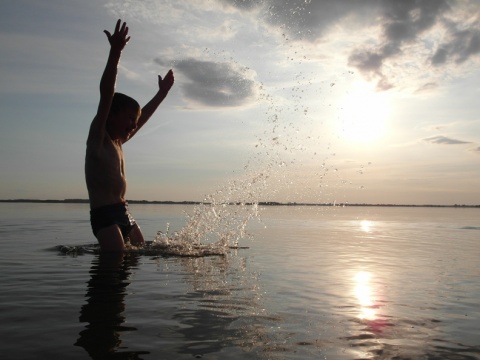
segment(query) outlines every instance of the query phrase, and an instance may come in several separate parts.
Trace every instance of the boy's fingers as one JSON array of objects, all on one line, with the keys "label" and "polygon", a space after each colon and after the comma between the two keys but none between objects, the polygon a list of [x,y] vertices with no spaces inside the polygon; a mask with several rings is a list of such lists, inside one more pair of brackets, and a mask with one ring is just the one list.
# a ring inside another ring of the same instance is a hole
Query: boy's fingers
[{"label": "boy's fingers", "polygon": [[118,32],[119,28],[120,30],[120,25],[121,21],[122,20],[118,19],[115,27],[115,32]]},{"label": "boy's fingers", "polygon": [[105,30],[104,31],[105,35],[106,33],[107,38],[110,38],[111,37],[111,33],[109,31]]},{"label": "boy's fingers", "polygon": [[122,33],[128,33],[128,27],[126,26],[126,22],[123,22],[122,26],[120,30]]}]

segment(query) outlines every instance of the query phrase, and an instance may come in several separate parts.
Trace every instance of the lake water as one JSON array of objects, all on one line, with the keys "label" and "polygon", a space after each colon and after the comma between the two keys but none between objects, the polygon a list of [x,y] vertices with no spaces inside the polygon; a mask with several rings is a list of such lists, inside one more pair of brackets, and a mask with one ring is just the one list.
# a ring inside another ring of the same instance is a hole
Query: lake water
[{"label": "lake water", "polygon": [[[453,208],[341,207],[266,207],[261,212],[261,221],[253,219],[248,228],[252,237],[240,241],[247,249],[232,250],[225,256],[188,258],[130,254],[123,257],[92,254],[66,255],[55,249],[56,244],[75,246],[96,243],[89,226],[87,204],[11,204],[1,203],[0,208],[0,267],[2,278],[0,285],[0,351],[3,359],[349,359],[480,359],[480,209]],[[130,205],[131,210],[148,240],[153,240],[158,230],[179,229],[185,224],[185,211],[190,212],[194,206],[168,205]]]}]

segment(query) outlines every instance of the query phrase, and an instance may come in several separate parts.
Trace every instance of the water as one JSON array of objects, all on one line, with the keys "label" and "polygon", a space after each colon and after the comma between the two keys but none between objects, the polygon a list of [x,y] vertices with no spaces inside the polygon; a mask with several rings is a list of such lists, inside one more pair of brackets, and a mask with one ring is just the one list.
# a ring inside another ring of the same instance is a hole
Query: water
[{"label": "water", "polygon": [[[54,249],[56,245],[76,246],[95,243],[89,227],[87,204],[6,204],[0,205],[0,240],[2,281],[0,287],[0,350],[4,359],[103,359],[107,358],[132,359],[318,359],[480,359],[480,267],[480,223],[478,209],[365,207],[268,207],[261,210],[261,222],[253,219],[247,229],[252,237],[239,240],[248,249],[229,249],[224,256],[190,257],[167,257],[132,253],[122,258],[87,253],[77,256],[65,255]],[[193,206],[167,205],[130,205],[131,209],[147,239],[153,240],[159,230],[165,232],[168,223],[170,232],[181,230],[185,222],[185,211],[192,214]]]}]

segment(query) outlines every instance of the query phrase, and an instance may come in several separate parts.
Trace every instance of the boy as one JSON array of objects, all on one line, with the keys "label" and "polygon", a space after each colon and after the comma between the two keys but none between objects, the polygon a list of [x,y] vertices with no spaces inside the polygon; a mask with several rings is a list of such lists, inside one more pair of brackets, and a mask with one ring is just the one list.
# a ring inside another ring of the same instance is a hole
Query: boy
[{"label": "boy", "polygon": [[139,227],[128,211],[128,206],[125,198],[126,188],[126,180],[122,144],[132,138],[136,133],[149,119],[167,95],[174,82],[174,77],[171,69],[164,78],[158,77],[159,89],[156,95],[141,109],[135,100],[123,94],[115,93],[115,85],[118,66],[122,50],[129,41],[127,24],[118,20],[113,34],[105,30],[109,42],[111,46],[106,66],[100,82],[100,100],[97,113],[91,124],[87,142],[85,169],[86,182],[89,195],[91,223],[93,232],[98,240],[102,251],[123,251],[125,247],[125,242],[128,238],[133,246],[142,246],[145,242]]}]

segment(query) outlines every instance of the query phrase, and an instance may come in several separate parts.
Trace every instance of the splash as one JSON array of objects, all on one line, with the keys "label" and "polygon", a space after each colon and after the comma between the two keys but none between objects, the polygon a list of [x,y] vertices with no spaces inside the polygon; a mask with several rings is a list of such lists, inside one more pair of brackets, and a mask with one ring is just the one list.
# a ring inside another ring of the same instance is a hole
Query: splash
[{"label": "splash", "polygon": [[[317,81],[315,70],[307,66],[308,60],[301,44],[294,45],[284,39],[284,44],[292,60],[297,59],[302,67],[302,71],[289,74],[293,77],[287,81],[285,74],[280,75],[283,81],[266,84],[262,82],[258,84],[257,94],[258,114],[264,114],[260,125],[256,118],[251,126],[261,126],[255,136],[254,147],[244,167],[242,175],[238,175],[225,186],[213,194],[206,196],[203,203],[194,207],[192,214],[188,214],[186,224],[180,231],[170,234],[168,227],[166,233],[159,231],[151,246],[152,249],[178,256],[201,256],[213,254],[224,255],[232,248],[238,248],[241,239],[248,237],[247,226],[251,219],[260,219],[259,202],[311,202],[322,203],[328,189],[335,189],[336,185],[327,189],[326,178],[328,173],[332,173],[333,182],[339,182],[337,169],[331,172],[326,164],[336,154],[331,152],[331,142],[325,134],[323,122],[330,112],[324,115],[327,104],[309,100],[310,96],[317,99],[326,87],[330,94],[338,88],[339,79]],[[274,79],[276,74],[269,74],[267,78]],[[224,60],[232,62],[241,67],[231,58]],[[333,192],[329,197],[336,197]],[[335,89],[330,89],[336,84]]]},{"label": "splash", "polygon": [[177,256],[198,256],[225,255],[232,249],[246,248],[239,246],[240,239],[251,238],[247,230],[248,223],[253,219],[260,220],[258,198],[266,184],[266,176],[262,173],[242,179],[233,179],[224,187],[205,197],[204,202],[194,207],[191,214],[186,214],[186,225],[179,231],[169,234],[169,223],[166,232],[159,231],[149,248],[160,253]]},{"label": "splash", "polygon": [[[264,175],[260,174],[249,180],[234,180],[228,185],[214,194],[208,195],[203,203],[194,206],[191,214],[186,213],[186,224],[178,231],[170,233],[168,222],[166,232],[158,231],[154,241],[148,241],[142,246],[132,246],[128,240],[125,245],[125,251],[129,253],[152,256],[198,257],[215,256],[226,256],[231,250],[248,249],[248,247],[238,245],[241,239],[253,237],[247,232],[247,226],[250,220],[254,218],[260,219],[257,195],[260,191],[255,184],[265,184],[261,180]],[[98,242],[97,244],[81,245],[76,246],[58,245],[53,249],[63,254],[73,256],[88,254],[97,254],[101,251]],[[244,189],[248,189],[245,194]]]},{"label": "splash", "polygon": [[[147,256],[180,257],[196,257],[219,256],[226,256],[230,250],[248,249],[248,247],[234,246],[227,246],[215,243],[209,244],[203,244],[199,243],[195,244],[190,243],[181,239],[171,239],[158,241],[156,238],[154,241],[148,241],[144,246],[140,247],[133,246],[127,243],[125,251],[129,254],[143,255]],[[77,245],[58,245],[51,249],[65,255],[73,257],[90,254],[99,254],[101,250],[99,244],[95,244]]]}]

